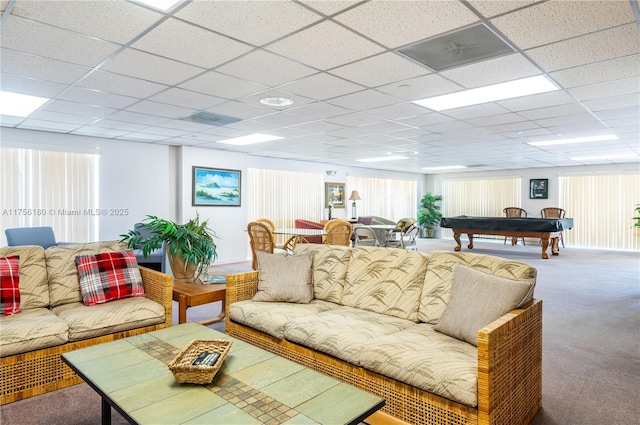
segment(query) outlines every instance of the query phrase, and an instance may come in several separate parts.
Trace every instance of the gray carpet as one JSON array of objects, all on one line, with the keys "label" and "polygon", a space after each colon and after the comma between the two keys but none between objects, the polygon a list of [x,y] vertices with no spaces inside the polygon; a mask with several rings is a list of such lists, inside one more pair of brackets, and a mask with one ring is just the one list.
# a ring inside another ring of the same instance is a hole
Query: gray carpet
[{"label": "gray carpet", "polygon": [[[538,276],[535,297],[543,300],[543,408],[532,421],[532,425],[595,425],[640,424],[640,253],[635,253],[568,248],[560,250],[562,255],[545,260],[540,259],[540,247],[535,244],[512,246],[500,243],[477,240],[473,251],[523,261],[537,268]],[[19,425],[86,425],[100,423],[100,399],[85,383],[76,386],[0,407],[0,423]],[[188,309],[188,320],[198,321],[215,316],[219,311],[219,303]],[[439,249],[452,250],[454,241],[419,239],[419,250],[426,252]],[[212,273],[235,272],[250,269],[250,263],[228,265],[216,265]],[[115,411],[113,415],[113,424],[127,423]],[[218,330],[224,330],[224,323],[210,326]],[[174,323],[177,323],[176,307],[174,302]]]}]

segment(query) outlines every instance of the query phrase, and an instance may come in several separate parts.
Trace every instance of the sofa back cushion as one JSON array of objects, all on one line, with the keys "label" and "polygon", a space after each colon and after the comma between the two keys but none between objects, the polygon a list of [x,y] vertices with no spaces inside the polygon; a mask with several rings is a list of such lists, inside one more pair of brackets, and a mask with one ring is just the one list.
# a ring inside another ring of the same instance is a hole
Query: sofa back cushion
[{"label": "sofa back cushion", "polygon": [[313,257],[312,270],[314,298],[317,299],[340,304],[342,300],[350,254],[350,248],[343,246],[315,244],[296,244],[294,255],[308,254]]},{"label": "sofa back cushion", "polygon": [[109,252],[116,252],[126,250],[126,245],[117,241],[106,241],[81,244],[60,245],[48,248],[45,253],[47,272],[49,279],[49,291],[51,307],[77,302],[82,302],[82,296],[79,283],[78,270],[76,264],[76,256],[81,255],[90,255]]},{"label": "sofa back cushion", "polygon": [[451,298],[451,294],[455,265],[459,263],[468,266],[485,273],[513,280],[530,282],[535,286],[536,269],[522,262],[486,255],[467,253],[443,251],[433,251],[429,256],[429,261],[422,293],[418,315],[419,321],[433,324],[437,324]]},{"label": "sofa back cushion", "polygon": [[49,289],[44,250],[41,246],[14,246],[10,247],[0,248],[0,257],[19,256],[20,300],[20,307],[23,311],[38,308],[49,307]]},{"label": "sofa back cushion", "polygon": [[425,275],[427,269],[428,257],[420,252],[393,248],[362,247],[352,249],[346,280],[346,284],[342,301],[343,305],[353,307],[413,321],[417,321],[420,296],[423,287]]}]

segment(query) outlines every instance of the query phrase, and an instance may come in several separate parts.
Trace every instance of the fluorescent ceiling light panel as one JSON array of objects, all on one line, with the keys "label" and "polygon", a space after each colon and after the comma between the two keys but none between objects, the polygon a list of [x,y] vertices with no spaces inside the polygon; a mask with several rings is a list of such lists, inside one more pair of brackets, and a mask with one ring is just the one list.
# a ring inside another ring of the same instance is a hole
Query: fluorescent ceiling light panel
[{"label": "fluorescent ceiling light panel", "polygon": [[391,161],[396,160],[407,159],[407,157],[403,156],[386,156],[382,157],[368,158],[362,159],[358,159],[355,161],[362,162],[372,162]]},{"label": "fluorescent ceiling light panel", "polygon": [[491,102],[559,90],[556,85],[543,75],[521,79],[463,91],[414,101],[414,103],[427,108],[438,111]]},{"label": "fluorescent ceiling light panel", "polygon": [[160,10],[166,12],[182,0],[131,0],[134,2],[147,5],[155,9]]},{"label": "fluorescent ceiling light panel", "polygon": [[217,143],[229,144],[234,145],[242,146],[252,144],[266,142],[274,140],[282,139],[283,137],[264,134],[259,133],[255,133],[250,135],[234,138],[217,141]]},{"label": "fluorescent ceiling light panel", "polygon": [[543,141],[532,142],[528,142],[529,145],[534,146],[546,146],[567,144],[580,143],[602,141],[613,140],[617,140],[618,136],[611,134],[610,135],[590,136],[586,137],[582,137],[563,139],[558,139]]},{"label": "fluorescent ceiling light panel", "polygon": [[569,159],[576,161],[580,161],[605,160],[634,158],[640,161],[640,156],[636,154],[620,154],[618,155],[608,155],[594,156],[576,157],[572,157]]},{"label": "fluorescent ceiling light panel", "polygon": [[3,91],[0,91],[0,115],[4,115],[20,117],[26,117],[46,103],[51,99],[46,98],[22,94]]},{"label": "fluorescent ceiling light panel", "polygon": [[447,170],[460,169],[464,169],[468,167],[461,165],[452,165],[454,166],[450,166],[430,167],[425,167],[421,168],[422,170],[429,171],[440,171]]}]

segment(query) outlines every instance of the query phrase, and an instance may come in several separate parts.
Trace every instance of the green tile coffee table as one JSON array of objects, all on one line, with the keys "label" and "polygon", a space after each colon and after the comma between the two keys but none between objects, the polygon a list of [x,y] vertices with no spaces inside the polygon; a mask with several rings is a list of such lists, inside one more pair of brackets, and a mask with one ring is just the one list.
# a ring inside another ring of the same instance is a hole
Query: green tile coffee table
[{"label": "green tile coffee table", "polygon": [[[110,423],[111,405],[131,423],[146,424],[332,424],[357,424],[385,405],[383,399],[251,345],[196,323],[188,323],[62,354],[62,359],[102,397],[102,424]],[[210,385],[178,384],[167,366],[177,353],[195,339],[226,339],[234,341],[231,349],[220,370]]]}]

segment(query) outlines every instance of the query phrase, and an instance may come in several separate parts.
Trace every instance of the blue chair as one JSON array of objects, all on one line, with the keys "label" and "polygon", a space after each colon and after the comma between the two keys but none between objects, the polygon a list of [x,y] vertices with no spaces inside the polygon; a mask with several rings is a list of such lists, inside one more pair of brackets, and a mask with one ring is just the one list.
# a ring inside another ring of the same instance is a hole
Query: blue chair
[{"label": "blue chair", "polygon": [[[134,246],[134,251],[138,265],[150,268],[164,273],[165,271],[166,243],[163,242],[162,247],[151,252],[145,258],[142,252],[141,245]],[[142,223],[136,223],[134,226],[134,230],[140,233],[143,241],[152,234],[152,231],[144,227]]]},{"label": "blue chair", "polygon": [[48,247],[59,245],[56,241],[55,235],[52,227],[24,227],[22,228],[9,228],[5,229],[5,233],[8,245],[8,246],[37,245],[41,246],[45,249],[50,248]]}]

